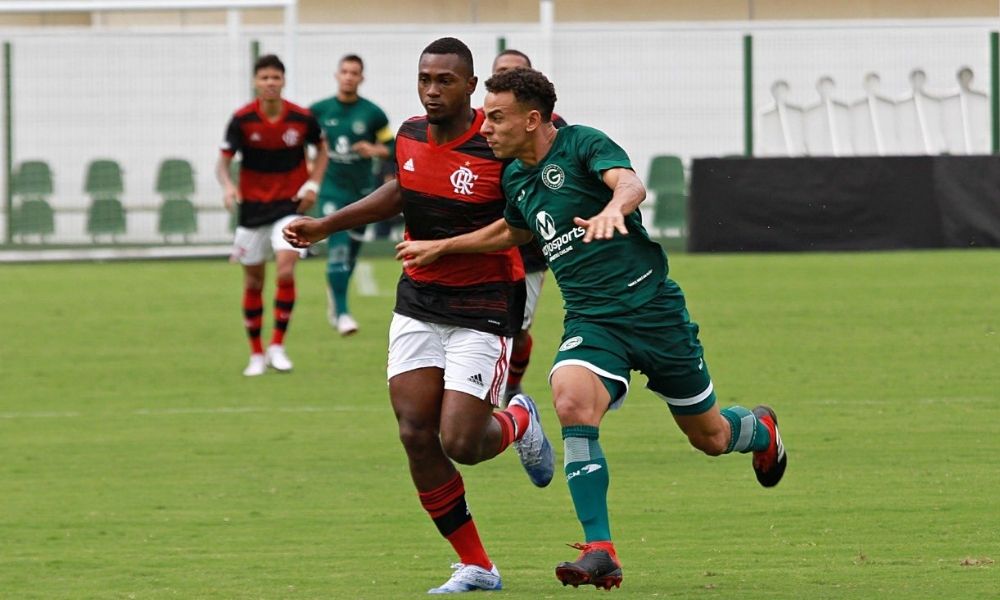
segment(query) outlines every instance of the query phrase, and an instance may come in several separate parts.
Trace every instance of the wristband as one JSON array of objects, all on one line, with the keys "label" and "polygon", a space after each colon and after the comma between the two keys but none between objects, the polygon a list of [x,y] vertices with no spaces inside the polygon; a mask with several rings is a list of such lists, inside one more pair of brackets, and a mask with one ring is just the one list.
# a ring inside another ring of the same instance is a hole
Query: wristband
[{"label": "wristband", "polygon": [[318,194],[319,188],[319,184],[312,180],[308,180],[301,186],[297,193],[297,197],[302,198],[309,192],[313,192],[314,194]]}]

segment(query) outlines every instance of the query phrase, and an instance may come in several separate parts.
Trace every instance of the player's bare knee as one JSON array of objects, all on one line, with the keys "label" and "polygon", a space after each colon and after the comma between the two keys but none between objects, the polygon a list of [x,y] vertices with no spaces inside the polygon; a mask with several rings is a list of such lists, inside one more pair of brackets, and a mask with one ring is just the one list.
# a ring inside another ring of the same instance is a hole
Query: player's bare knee
[{"label": "player's bare knee", "polygon": [[596,423],[600,421],[603,411],[598,411],[592,402],[587,399],[577,395],[562,393],[555,393],[553,399],[554,409],[561,424],[587,424]]},{"label": "player's bare knee", "polygon": [[401,421],[399,424],[399,437],[402,444],[406,450],[408,455],[412,457],[418,457],[429,451],[434,445],[440,444],[436,431],[430,428],[422,427],[412,423]]},{"label": "player's bare knee", "polygon": [[472,465],[476,464],[482,460],[481,454],[481,440],[472,437],[467,435],[457,434],[453,435],[442,431],[441,438],[441,444],[446,455],[455,462],[465,465]]}]

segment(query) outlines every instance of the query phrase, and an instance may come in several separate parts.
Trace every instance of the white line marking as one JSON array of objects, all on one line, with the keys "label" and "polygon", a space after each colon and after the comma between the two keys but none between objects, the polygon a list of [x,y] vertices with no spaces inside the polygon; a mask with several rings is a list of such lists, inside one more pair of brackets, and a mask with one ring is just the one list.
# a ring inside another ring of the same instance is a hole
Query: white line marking
[{"label": "white line marking", "polygon": [[[271,413],[312,413],[335,412],[368,412],[383,411],[383,406],[333,406],[329,407],[315,406],[281,407],[234,407],[144,408],[128,411],[123,414],[141,416],[160,416],[206,414],[248,414]],[[0,413],[0,419],[66,418],[107,416],[108,413],[83,413],[72,411],[41,411],[39,412],[12,412]]]},{"label": "white line marking", "polygon": [[40,418],[67,418],[80,416],[79,412],[66,411],[68,412],[40,412],[18,413],[0,413],[0,419]]},{"label": "white line marking", "polygon": [[374,276],[374,269],[371,261],[359,261],[356,265],[353,275],[356,283],[359,295],[364,296],[379,296],[378,286]]}]

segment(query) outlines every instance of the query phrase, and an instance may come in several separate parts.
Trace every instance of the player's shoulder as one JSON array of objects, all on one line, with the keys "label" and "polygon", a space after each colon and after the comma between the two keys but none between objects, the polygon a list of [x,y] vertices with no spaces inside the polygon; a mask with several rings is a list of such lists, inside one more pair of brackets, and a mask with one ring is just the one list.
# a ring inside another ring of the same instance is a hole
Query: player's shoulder
[{"label": "player's shoulder", "polygon": [[359,96],[358,101],[359,105],[364,107],[370,110],[381,111],[381,109],[376,103],[369,99],[363,96]]},{"label": "player's shoulder", "polygon": [[403,122],[400,126],[396,136],[410,138],[422,142],[426,142],[427,138],[427,131],[428,121],[426,115],[420,115],[411,117]]},{"label": "player's shoulder", "polygon": [[309,110],[314,114],[322,113],[330,109],[334,105],[335,97],[326,97],[328,98],[323,98],[314,102],[309,106]]},{"label": "player's shoulder", "polygon": [[255,115],[257,111],[257,101],[252,101],[238,108],[233,114],[233,118],[243,118],[247,117],[251,115]]},{"label": "player's shoulder", "polygon": [[367,114],[369,119],[373,121],[388,120],[387,115],[379,105],[372,101],[364,97],[359,97],[359,101]]},{"label": "player's shoulder", "polygon": [[558,128],[558,135],[564,145],[586,146],[601,141],[611,139],[604,131],[586,125],[574,124]]},{"label": "player's shoulder", "polygon": [[568,124],[563,127],[559,128],[559,134],[568,133],[569,136],[589,136],[593,135],[606,136],[606,134],[602,131],[593,127],[581,124]]},{"label": "player's shoulder", "polygon": [[290,101],[285,100],[285,104],[287,111],[288,115],[293,115],[310,117],[313,115],[312,111],[308,108]]}]

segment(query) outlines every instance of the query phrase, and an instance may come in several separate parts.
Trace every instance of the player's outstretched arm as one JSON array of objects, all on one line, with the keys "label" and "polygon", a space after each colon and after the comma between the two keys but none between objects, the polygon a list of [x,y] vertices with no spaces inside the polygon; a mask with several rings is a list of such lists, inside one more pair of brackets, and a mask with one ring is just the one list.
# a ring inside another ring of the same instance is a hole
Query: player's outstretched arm
[{"label": "player's outstretched arm", "polygon": [[475,231],[451,238],[436,240],[406,240],[396,245],[396,259],[403,261],[403,267],[407,268],[429,264],[446,254],[477,253],[501,250],[527,243],[532,237],[530,230],[524,230],[511,227],[503,217],[487,226]]},{"label": "player's outstretched arm", "polygon": [[367,196],[325,217],[319,219],[307,217],[297,219],[283,229],[284,238],[295,247],[304,248],[324,239],[333,233],[380,221],[396,215],[402,210],[403,202],[398,182],[394,179],[384,184]]},{"label": "player's outstretched arm", "polygon": [[637,209],[646,196],[646,191],[641,181],[635,173],[629,169],[619,167],[610,169],[604,172],[602,178],[604,182],[613,192],[612,198],[601,212],[587,220],[579,217],[574,217],[574,223],[586,230],[583,240],[587,244],[594,239],[611,239],[616,231],[627,236],[628,231],[624,221],[625,217]]}]

